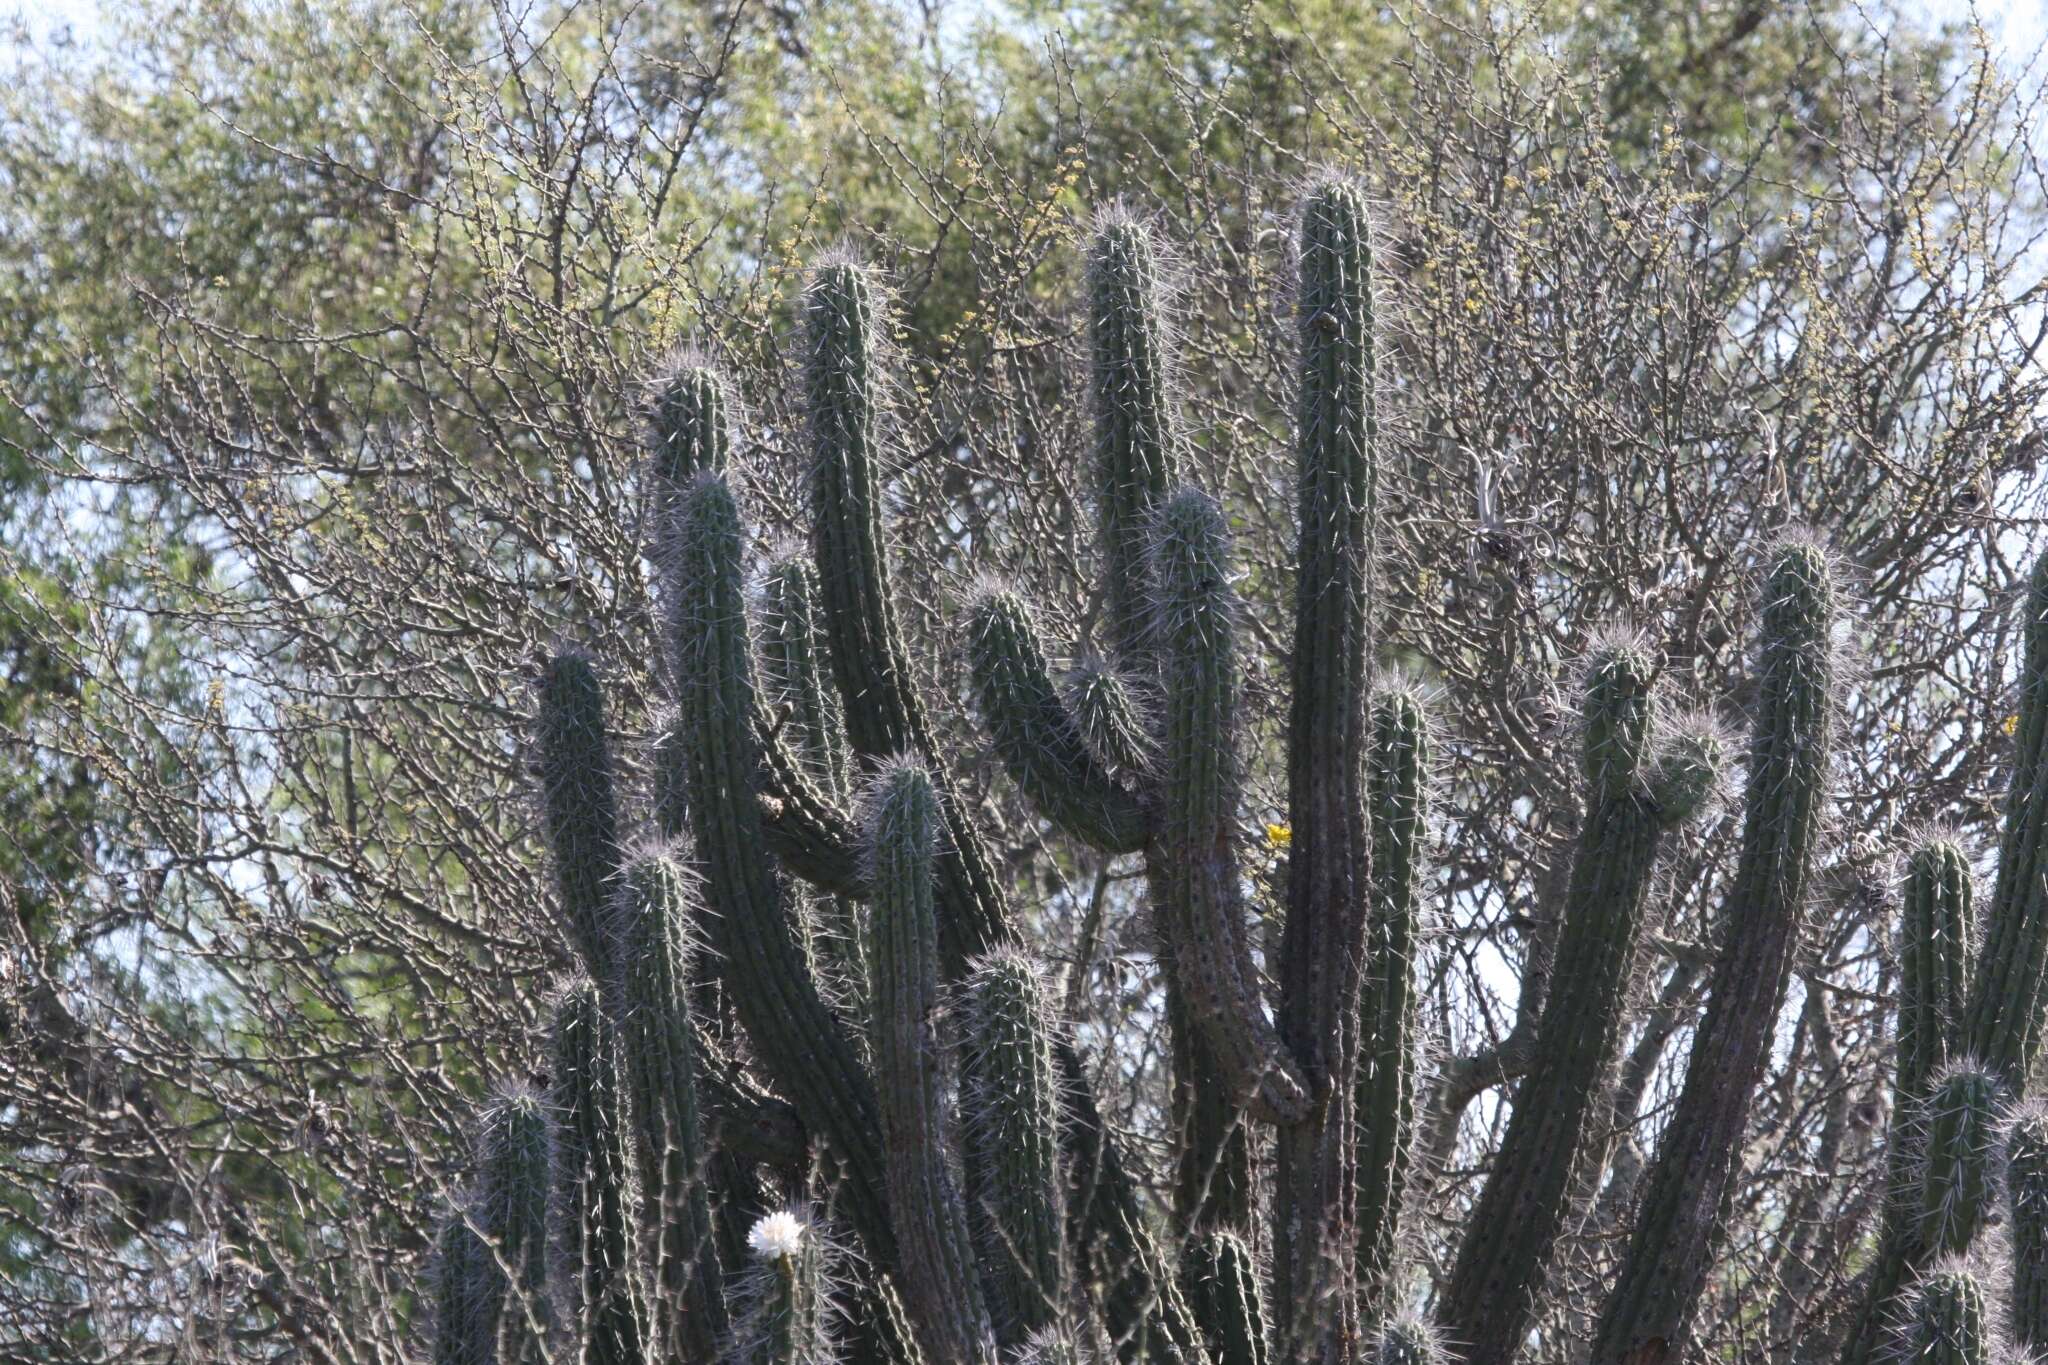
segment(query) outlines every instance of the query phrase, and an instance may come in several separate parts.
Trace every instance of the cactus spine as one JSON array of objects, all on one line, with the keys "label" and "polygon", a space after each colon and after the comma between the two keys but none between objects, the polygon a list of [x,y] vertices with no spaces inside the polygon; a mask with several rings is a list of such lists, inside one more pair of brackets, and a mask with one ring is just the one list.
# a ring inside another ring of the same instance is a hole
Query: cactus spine
[{"label": "cactus spine", "polygon": [[588,1365],[643,1365],[648,1343],[632,1224],[634,1194],[629,1166],[617,1038],[594,985],[579,981],[566,988],[556,1005],[553,1034],[554,1106],[560,1124],[555,1175],[561,1258],[570,1281],[569,1317]]},{"label": "cactus spine", "polygon": [[1833,682],[1833,632],[1838,603],[1832,567],[1819,546],[1794,538],[1777,549],[1766,577],[1761,605],[1760,692],[1751,744],[1740,854],[1728,897],[1727,934],[1717,956],[1705,1015],[1697,1031],[1680,1096],[1650,1172],[1621,1272],[1600,1316],[1591,1356],[1594,1365],[1662,1365],[1680,1352],[1713,1252],[1722,1200],[1742,1143],[1744,1120],[1767,1059],[1771,1029],[1785,993],[1827,781]]},{"label": "cactus spine", "polygon": [[550,659],[541,682],[539,713],[539,758],[543,790],[543,810],[564,916],[587,973],[609,997],[615,983],[609,932],[609,881],[620,863],[618,820],[601,684],[589,659],[580,653],[562,652]]},{"label": "cactus spine", "polygon": [[1911,1291],[1901,1328],[1896,1359],[1903,1365],[1984,1365],[1990,1358],[1990,1329],[1982,1291],[1973,1275],[1958,1265],[1939,1265],[1921,1277]]},{"label": "cactus spine", "polygon": [[1371,1357],[1372,1365],[1446,1365],[1451,1358],[1431,1325],[1419,1319],[1403,1317],[1389,1322],[1380,1331],[1374,1343]]},{"label": "cactus spine", "polygon": [[1623,640],[1602,645],[1592,656],[1584,695],[1582,760],[1587,786],[1586,810],[1575,849],[1551,988],[1540,1018],[1535,1051],[1490,1177],[1469,1222],[1439,1316],[1448,1336],[1477,1359],[1509,1359],[1529,1330],[1549,1254],[1569,1212],[1572,1170],[1605,1072],[1621,1039],[1626,990],[1661,833],[1696,810],[1722,760],[1710,730],[1693,730],[1660,742],[1653,719],[1651,658],[1639,641]]},{"label": "cactus spine", "polygon": [[1184,1250],[1181,1282],[1197,1316],[1209,1330],[1211,1352],[1217,1365],[1267,1365],[1269,1358],[1268,1327],[1255,1258],[1240,1236],[1226,1229],[1211,1229],[1193,1235]]},{"label": "cactus spine", "polygon": [[2022,1104],[2012,1116],[2006,1134],[2007,1181],[2011,1221],[2011,1292],[2010,1311],[2013,1333],[2021,1346],[2037,1350],[2048,1345],[2048,1108],[2037,1100]]},{"label": "cactus spine", "polygon": [[1060,1100],[1049,1027],[1050,1005],[1037,970],[1020,951],[1005,948],[980,960],[968,982],[964,1045],[977,1062],[962,1097],[963,1135],[976,1179],[972,1212],[980,1228],[980,1258],[998,1332],[1007,1347],[1060,1324],[1068,1269],[1065,1234],[1065,1177],[1060,1158]]},{"label": "cactus spine", "polygon": [[478,1208],[485,1228],[495,1241],[494,1257],[501,1276],[509,1272],[495,1317],[496,1360],[503,1365],[538,1365],[545,1360],[546,1338],[553,1325],[547,1282],[549,1265],[548,1226],[553,1139],[548,1118],[539,1095],[526,1086],[506,1088],[485,1112],[480,1145]]},{"label": "cactus spine", "polygon": [[1925,1142],[1918,1242],[1925,1254],[1959,1253],[1967,1248],[1983,1220],[1989,1200],[2000,1091],[1995,1076],[1966,1063],[1955,1067],[1936,1079],[1925,1102]]}]

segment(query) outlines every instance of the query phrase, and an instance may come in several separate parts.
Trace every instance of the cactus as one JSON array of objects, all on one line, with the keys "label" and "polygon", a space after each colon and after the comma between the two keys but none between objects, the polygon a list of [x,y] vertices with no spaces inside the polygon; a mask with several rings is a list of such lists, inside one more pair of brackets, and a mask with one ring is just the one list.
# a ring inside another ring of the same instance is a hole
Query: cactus
[{"label": "cactus", "polygon": [[2010,1204],[2011,1270],[2010,1317],[2014,1334],[2021,1346],[2036,1350],[2048,1345],[2048,1106],[2032,1099],[2015,1109],[2006,1131],[2006,1180]]},{"label": "cactus", "polygon": [[494,1361],[496,1322],[505,1284],[488,1242],[475,1226],[472,1211],[459,1207],[443,1221],[432,1268],[433,1318],[433,1365],[490,1365]]},{"label": "cactus", "polygon": [[618,883],[615,932],[622,973],[619,1030],[638,1137],[636,1145],[645,1229],[656,1262],[652,1285],[656,1293],[663,1343],[681,1360],[707,1358],[726,1326],[707,1181],[710,1156],[698,1095],[695,1032],[688,1001],[697,893],[683,864],[667,850],[653,847],[630,858]]},{"label": "cactus", "polygon": [[1651,658],[1641,641],[1619,638],[1596,647],[1587,673],[1583,718],[1583,766],[1589,794],[1573,860],[1551,984],[1538,1027],[1536,1048],[1492,1171],[1470,1219],[1438,1316],[1447,1334],[1475,1359],[1508,1359],[1530,1328],[1548,1257],[1569,1211],[1572,1171],[1605,1073],[1621,1040],[1626,989],[1661,833],[1695,812],[1722,764],[1719,741],[1709,727],[1692,727],[1659,737],[1653,721]]},{"label": "cactus", "polygon": [[874,879],[874,967],[872,1024],[890,1200],[896,1212],[908,1306],[925,1348],[944,1360],[965,1362],[995,1359],[992,1335],[977,1279],[965,1208],[951,1166],[945,1076],[945,1047],[937,1024],[939,964],[933,889],[938,817],[937,798],[927,774],[911,761],[901,761],[884,768],[868,801],[866,829]]},{"label": "cactus", "polygon": [[1990,1198],[2000,1091],[1995,1075],[1964,1062],[1935,1077],[1924,1105],[1924,1144],[1918,1244],[1929,1254],[1959,1253],[1967,1248],[1985,1216]]},{"label": "cactus", "polygon": [[1697,1030],[1681,1093],[1653,1163],[1618,1279],[1602,1310],[1591,1355],[1594,1365],[1659,1365],[1677,1356],[1702,1288],[1750,1101],[1767,1062],[1771,1031],[1787,985],[1827,782],[1838,593],[1828,556],[1809,540],[1793,537],[1776,549],[1763,585],[1757,710],[1750,750],[1741,846],[1704,1016]]},{"label": "cactus", "polygon": [[738,1365],[830,1365],[839,1358],[831,1335],[831,1319],[824,1270],[825,1251],[819,1232],[795,1212],[777,1211],[761,1217],[749,1232],[749,1246],[755,1261],[744,1285],[745,1306],[736,1329],[734,1358]]},{"label": "cactus", "polygon": [[1981,1289],[1973,1274],[1958,1264],[1948,1263],[1935,1266],[1912,1287],[1900,1325],[1895,1359],[1902,1365],[1986,1365],[1992,1356],[1989,1320]]},{"label": "cactus", "polygon": [[1202,1321],[1216,1365],[1267,1365],[1269,1358],[1268,1325],[1259,1284],[1258,1266],[1250,1250],[1236,1233],[1220,1229],[1197,1233],[1184,1248],[1180,1279],[1197,1319]]},{"label": "cactus", "polygon": [[528,1086],[516,1085],[504,1088],[484,1114],[479,1152],[478,1212],[483,1227],[494,1241],[492,1252],[499,1274],[506,1277],[496,1317],[495,1360],[504,1365],[538,1365],[546,1359],[546,1339],[552,1327],[552,1306],[548,1290],[548,1221],[554,1137],[540,1096]]},{"label": "cactus", "polygon": [[1373,1313],[1388,1299],[1413,1139],[1416,1033],[1413,963],[1419,950],[1423,868],[1428,831],[1429,731],[1421,697],[1408,688],[1385,688],[1373,696],[1369,784],[1373,899],[1360,1008],[1362,1039],[1357,1101],[1358,1187],[1356,1274],[1362,1306]]},{"label": "cactus", "polygon": [[1424,1320],[1402,1317],[1390,1321],[1381,1328],[1372,1346],[1371,1365],[1447,1365],[1451,1358],[1434,1328]]},{"label": "cactus", "polygon": [[559,1121],[555,1174],[560,1256],[568,1281],[568,1317],[588,1365],[643,1365],[648,1343],[639,1261],[634,1243],[634,1192],[628,1157],[624,1090],[616,1034],[595,987],[585,980],[566,987],[555,1005],[552,1046],[554,1089],[552,1104]]},{"label": "cactus", "polygon": [[609,997],[615,980],[608,928],[608,883],[620,864],[618,819],[601,684],[587,655],[563,651],[549,661],[541,683],[539,713],[539,761],[543,791],[543,811],[564,917],[587,974]]},{"label": "cactus", "polygon": [[1004,948],[979,960],[966,986],[965,1049],[977,1060],[961,1100],[963,1136],[977,1180],[972,1202],[979,1229],[980,1259],[998,1333],[1007,1347],[1052,1328],[1061,1320],[1067,1273],[1064,1173],[1060,1156],[1060,1099],[1049,1022],[1051,1008],[1036,969],[1022,952]]}]

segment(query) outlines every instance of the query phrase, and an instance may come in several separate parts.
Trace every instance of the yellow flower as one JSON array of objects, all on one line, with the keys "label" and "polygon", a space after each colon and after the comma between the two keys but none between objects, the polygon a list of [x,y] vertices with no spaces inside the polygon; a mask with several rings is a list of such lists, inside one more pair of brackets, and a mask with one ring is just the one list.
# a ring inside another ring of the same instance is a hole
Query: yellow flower
[{"label": "yellow flower", "polygon": [[1265,827],[1266,839],[1268,848],[1275,851],[1291,847],[1292,834],[1291,825],[1286,823],[1268,823]]},{"label": "yellow flower", "polygon": [[2007,736],[2013,735],[2016,731],[2019,718],[2016,712],[2006,717],[2002,723],[2002,729]]}]

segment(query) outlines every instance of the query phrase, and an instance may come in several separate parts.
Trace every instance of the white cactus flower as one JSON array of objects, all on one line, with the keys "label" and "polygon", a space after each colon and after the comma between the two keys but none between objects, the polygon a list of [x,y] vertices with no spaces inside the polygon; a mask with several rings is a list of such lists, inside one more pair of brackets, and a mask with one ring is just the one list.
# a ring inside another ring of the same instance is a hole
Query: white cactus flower
[{"label": "white cactus flower", "polygon": [[758,1258],[771,1261],[795,1257],[801,1250],[805,1233],[805,1225],[794,1213],[778,1210],[759,1219],[748,1233],[748,1245]]}]

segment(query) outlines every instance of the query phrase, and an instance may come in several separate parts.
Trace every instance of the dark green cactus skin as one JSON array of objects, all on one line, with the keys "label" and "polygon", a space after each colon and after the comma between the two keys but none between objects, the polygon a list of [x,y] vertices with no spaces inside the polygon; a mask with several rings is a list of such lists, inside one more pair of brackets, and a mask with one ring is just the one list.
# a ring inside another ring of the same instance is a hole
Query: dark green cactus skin
[{"label": "dark green cactus skin", "polygon": [[933,888],[938,819],[937,796],[925,771],[906,760],[883,770],[870,803],[867,826],[874,871],[874,1017],[872,1026],[890,1201],[895,1212],[907,1305],[927,1351],[946,1361],[994,1361],[994,1344],[977,1277],[965,1206],[951,1171],[943,1044],[937,1032],[939,957]]},{"label": "dark green cactus skin", "polygon": [[772,705],[786,710],[797,737],[795,747],[807,770],[834,801],[845,802],[850,794],[843,717],[839,699],[827,684],[818,602],[821,592],[815,571],[806,560],[790,555],[771,564],[763,583],[763,657],[766,694]]},{"label": "dark green cactus skin", "polygon": [[659,381],[652,406],[652,455],[655,472],[673,493],[701,472],[724,472],[728,459],[732,418],[726,385],[717,371],[699,363],[683,363]]},{"label": "dark green cactus skin", "polygon": [[1290,1360],[1337,1360],[1357,1334],[1353,1288],[1357,1159],[1353,1128],[1360,1041],[1359,1000],[1372,886],[1367,766],[1371,575],[1377,500],[1373,264],[1364,196],[1355,185],[1334,179],[1310,188],[1301,211],[1297,310],[1301,379],[1297,413],[1298,571],[1288,752],[1290,848],[1285,919],[1278,956],[1278,1032],[1289,1054],[1323,1093],[1322,1102],[1277,1132],[1273,1211],[1275,1299],[1289,1306],[1283,1355]]},{"label": "dark green cactus skin", "polygon": [[[1572,865],[1550,989],[1538,1025],[1537,1044],[1491,1173],[1471,1217],[1437,1315],[1446,1335],[1475,1360],[1509,1360],[1529,1331],[1548,1260],[1570,1210],[1572,1170],[1626,1022],[1626,991],[1663,831],[1698,808],[1682,794],[1706,792],[1721,761],[1712,733],[1680,734],[1665,755],[1653,751],[1651,684],[1655,666],[1644,647],[1626,641],[1597,651],[1589,669],[1583,708],[1583,764],[1589,793]],[[1706,772],[1707,781],[1659,780],[1652,770],[1665,765]],[[1676,794],[1674,805],[1659,803],[1659,792]]]},{"label": "dark green cactus skin", "polygon": [[1097,660],[1088,660],[1077,666],[1069,681],[1072,716],[1090,755],[1115,780],[1127,782],[1150,772],[1152,765],[1152,742],[1131,684],[1123,674]]},{"label": "dark green cactus skin", "polygon": [[1358,1181],[1356,1275],[1362,1306],[1371,1317],[1387,1302],[1411,1154],[1415,1103],[1416,1007],[1412,966],[1419,948],[1423,867],[1428,836],[1429,726],[1419,697],[1405,690],[1377,692],[1372,707],[1373,734],[1369,762],[1373,903],[1360,1008],[1362,1035],[1357,1101]]},{"label": "dark green cactus skin", "polygon": [[552,1328],[552,1307],[547,1286],[549,1251],[547,1239],[554,1140],[541,1098],[530,1089],[516,1088],[501,1094],[483,1116],[478,1206],[485,1229],[495,1241],[495,1263],[510,1274],[497,1318],[496,1360],[506,1365],[538,1365],[546,1359],[546,1339]]},{"label": "dark green cactus skin", "polygon": [[678,1362],[707,1359],[727,1327],[707,1180],[711,1161],[698,1094],[695,1032],[689,1005],[693,924],[701,917],[687,872],[676,859],[661,851],[647,851],[629,861],[620,880],[617,911],[622,980],[620,1032],[638,1137],[635,1147],[643,1195],[642,1212],[656,1268],[652,1280],[664,1357]]},{"label": "dark green cactus skin", "polygon": [[538,730],[544,818],[565,919],[587,974],[609,995],[615,980],[608,930],[609,881],[619,866],[618,818],[602,688],[589,658],[567,651],[550,659],[541,682]]},{"label": "dark green cactus skin", "polygon": [[432,1268],[433,1318],[432,1365],[492,1365],[495,1359],[496,1322],[504,1291],[504,1280],[489,1244],[476,1228],[470,1211],[456,1210],[443,1223]]},{"label": "dark green cactus skin", "polygon": [[1066,1273],[1065,1179],[1060,1152],[1060,1099],[1049,1023],[1051,1007],[1036,969],[1020,951],[1001,950],[978,961],[968,984],[964,1047],[977,1060],[962,1096],[962,1129],[976,1179],[972,1213],[977,1221],[983,1279],[990,1289],[992,1313],[1002,1345],[1013,1347],[1060,1322]]},{"label": "dark green cactus skin", "polygon": [[1932,1076],[1961,1049],[1971,938],[1973,886],[1967,856],[1951,840],[1931,839],[1916,847],[1908,860],[1899,937],[1900,987],[1897,1073],[1887,1159],[1887,1194],[1877,1251],[1862,1302],[1842,1356],[1844,1365],[1863,1365],[1883,1350],[1902,1287],[1913,1268],[1923,1262],[1928,1250],[1919,1240],[1921,1180],[1916,1163],[1923,1146],[1915,1125],[1921,1125]]},{"label": "dark green cactus skin", "polygon": [[1008,591],[987,592],[974,604],[969,617],[968,650],[975,688],[991,737],[1009,775],[1044,814],[1069,833],[1108,853],[1134,852],[1143,846],[1148,832],[1145,812],[1139,797],[1114,779],[1091,751],[1081,727],[1056,690],[1039,641],[1021,601]]},{"label": "dark green cactus skin", "polygon": [[1152,619],[1145,597],[1148,521],[1180,474],[1180,440],[1170,396],[1171,359],[1156,246],[1149,230],[1120,214],[1107,214],[1090,242],[1087,263],[1091,376],[1099,533],[1104,562],[1108,644],[1120,657],[1133,658],[1144,653]]},{"label": "dark green cactus skin", "polygon": [[2020,679],[2019,718],[1999,861],[1968,1018],[1967,1041],[1969,1052],[1995,1071],[2011,1093],[2022,1093],[2040,1047],[2044,1008],[2048,1008],[2048,555],[2034,566],[2025,600],[2025,652]]},{"label": "dark green cactus skin", "polygon": [[1794,540],[1777,551],[1765,582],[1761,613],[1760,687],[1750,753],[1740,854],[1724,917],[1728,927],[1714,967],[1706,1012],[1697,1030],[1682,1090],[1650,1172],[1618,1281],[1602,1311],[1591,1354],[1592,1365],[1663,1365],[1681,1352],[1713,1252],[1722,1203],[1741,1143],[1748,1108],[1768,1058],[1771,1030],[1785,993],[1827,786],[1833,686],[1833,632],[1838,595],[1828,557],[1813,544]]},{"label": "dark green cactus skin", "polygon": [[1975,1278],[1966,1270],[1941,1266],[1923,1276],[1909,1294],[1895,1358],[1902,1365],[1985,1365],[1990,1357],[1990,1329],[1983,1294]]},{"label": "dark green cactus skin", "polygon": [[1222,512],[1205,494],[1183,488],[1161,507],[1153,563],[1158,612],[1155,629],[1162,660],[1162,790],[1155,875],[1165,898],[1158,911],[1168,922],[1168,940],[1183,997],[1222,1069],[1228,1090],[1277,1122],[1299,1123],[1310,1108],[1310,1088],[1287,1054],[1265,1010],[1250,943],[1234,836],[1240,781],[1235,742],[1239,682],[1229,544]]},{"label": "dark green cactus skin", "polygon": [[2048,1345],[2048,1108],[2031,1101],[2014,1113],[2007,1131],[2007,1189],[2010,1202],[2012,1283],[2010,1303],[2011,1328],[2020,1345],[2035,1349]]},{"label": "dark green cactus skin", "polygon": [[616,1036],[595,986],[583,981],[568,988],[556,1005],[552,1038],[553,1106],[559,1122],[555,1174],[560,1259],[569,1283],[568,1310],[587,1365],[644,1365],[649,1341],[633,1235],[634,1199],[626,1126],[626,1101]]},{"label": "dark green cactus skin", "polygon": [[895,1244],[886,1210],[879,1110],[874,1089],[841,1022],[827,1009],[807,968],[781,883],[764,843],[752,782],[761,758],[753,726],[754,682],[741,580],[740,521],[731,492],[722,478],[705,474],[682,493],[671,552],[673,630],[679,710],[693,721],[683,727],[683,782],[709,898],[717,913],[709,916],[713,941],[738,1019],[778,1083],[844,1166],[847,1182],[840,1198],[876,1263],[894,1265]]},{"label": "dark green cactus skin", "polygon": [[1371,1359],[1373,1365],[1448,1365],[1451,1357],[1428,1324],[1412,1318],[1397,1318],[1382,1327],[1374,1343]]},{"label": "dark green cactus skin", "polygon": [[1918,1243],[1930,1256],[1965,1251],[1984,1219],[1992,1192],[1992,1164],[1997,1143],[1995,1128],[2002,1095],[1997,1081],[1990,1073],[1970,1066],[1958,1066],[1935,1080],[1925,1102],[1924,1143]]},{"label": "dark green cactus skin", "polygon": [[1250,1250],[1236,1233],[1214,1228],[1194,1235],[1184,1248],[1181,1283],[1197,1319],[1202,1323],[1216,1365],[1266,1365],[1269,1360],[1268,1325],[1259,1285],[1258,1267]]}]

